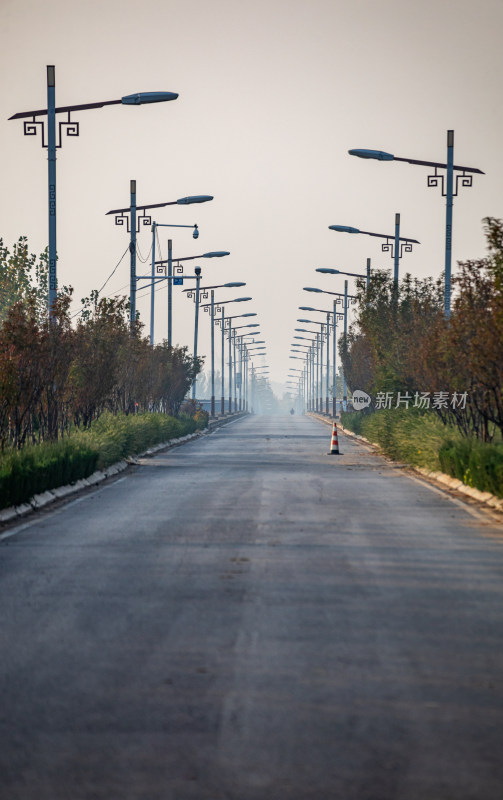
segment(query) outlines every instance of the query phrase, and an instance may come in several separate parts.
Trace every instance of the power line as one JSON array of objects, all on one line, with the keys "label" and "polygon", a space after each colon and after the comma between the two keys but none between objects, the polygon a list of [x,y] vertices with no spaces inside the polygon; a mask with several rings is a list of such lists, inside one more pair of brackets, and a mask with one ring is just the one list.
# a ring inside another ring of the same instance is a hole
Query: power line
[{"label": "power line", "polygon": [[[111,278],[115,273],[125,256],[129,250],[129,245],[122,255],[120,259],[106,280],[102,286],[98,291],[97,294],[99,296]],[[80,309],[79,311],[72,315],[71,319],[75,318],[75,317],[80,315],[84,309]]]}]

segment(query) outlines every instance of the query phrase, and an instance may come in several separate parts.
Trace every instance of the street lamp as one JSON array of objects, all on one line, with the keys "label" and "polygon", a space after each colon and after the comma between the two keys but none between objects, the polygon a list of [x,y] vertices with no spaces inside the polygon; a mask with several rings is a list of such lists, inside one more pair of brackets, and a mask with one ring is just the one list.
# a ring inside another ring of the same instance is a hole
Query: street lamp
[{"label": "street lamp", "polygon": [[[249,364],[253,365],[252,359],[255,355],[265,359],[266,353],[266,349],[264,340],[253,340],[249,342],[245,340],[245,337],[250,334],[244,333],[240,335],[242,368],[244,376],[244,407],[247,411],[249,407]],[[252,384],[253,382],[253,373],[252,375]],[[251,334],[256,335],[256,332]]]},{"label": "street lamp", "polygon": [[[321,366],[320,375],[320,410],[323,411],[323,344],[324,328],[326,324],[327,353],[326,360],[326,381],[325,412],[328,417],[329,411],[329,393],[330,371],[330,345],[329,341],[330,329],[330,312],[327,311],[326,318],[326,323],[321,322],[314,321],[310,324],[316,324],[320,325],[320,332],[319,330],[321,348],[320,355]],[[312,331],[305,329],[300,329],[296,328],[295,331],[318,334],[318,332]],[[335,326],[334,328],[334,338],[335,336]]]},{"label": "street lamp", "polygon": [[[154,306],[155,284],[160,280],[164,280],[165,275],[156,279],[155,272],[155,244],[156,227],[188,227],[194,229],[193,236],[198,239],[199,233],[197,225],[169,225],[152,222],[151,214],[144,213],[148,210],[174,205],[198,204],[213,200],[213,196],[205,195],[188,196],[174,201],[138,206],[136,202],[136,180],[130,180],[130,207],[111,210],[105,215],[115,215],[115,226],[122,226],[126,223],[126,228],[130,235],[130,323],[132,328],[136,317],[136,284],[139,279],[151,279],[151,308],[150,331],[150,342],[153,346],[154,338]],[[150,225],[153,235],[151,276],[136,276],[136,237],[142,225]],[[170,317],[171,303],[171,282],[168,277],[168,314]],[[171,249],[171,240],[168,241],[168,253]],[[141,216],[137,216],[137,211],[142,211]],[[167,343],[171,344],[169,335]]]},{"label": "street lamp", "polygon": [[317,268],[316,271],[323,274],[333,274],[331,275],[339,274],[357,278],[366,278],[366,286],[367,294],[369,290],[370,280],[371,259],[367,257],[366,275],[362,275],[361,273],[354,273],[331,268]]},{"label": "street lamp", "polygon": [[[151,291],[151,343],[153,343],[153,294],[155,285],[162,280],[168,280],[168,346],[172,346],[172,285],[173,281],[172,266],[172,240],[168,240],[168,259],[155,261],[155,227],[193,227],[195,239],[199,235],[197,225],[192,226],[178,225],[163,225],[153,222],[150,214],[145,214],[146,210],[172,205],[179,205],[198,204],[212,200],[212,196],[204,195],[188,196],[175,201],[137,206],[136,201],[136,180],[130,180],[130,206],[125,208],[110,210],[107,215],[115,214],[115,224],[121,226],[125,224],[130,235],[130,325],[133,330],[136,317],[136,283],[141,280],[149,280]],[[151,275],[136,275],[136,235],[139,231],[141,225],[152,225],[154,239],[152,249],[153,250]],[[196,256],[176,259],[177,262],[202,258],[222,257],[231,254],[227,251],[215,251]],[[168,263],[167,275],[155,276],[155,266]],[[142,215],[137,218],[137,211],[143,211]],[[183,267],[177,270],[183,273]]]},{"label": "street lamp", "polygon": [[250,312],[225,318],[225,304],[232,302],[241,302],[250,301],[252,297],[243,297],[232,300],[216,303],[218,310],[221,310],[221,318],[214,321],[221,326],[221,413],[225,415],[225,384],[224,380],[225,364],[225,323],[228,319],[229,345],[229,377],[228,381],[229,389],[229,413],[232,412],[232,327],[232,319],[244,317],[248,317],[257,316],[256,312]]},{"label": "street lamp", "polygon": [[[52,307],[57,295],[57,257],[56,234],[56,150],[62,147],[63,130],[68,136],[79,136],[79,122],[71,119],[71,112],[75,111],[95,109],[110,105],[140,105],[174,100],[178,97],[178,93],[166,92],[147,92],[124,96],[120,99],[100,102],[60,107],[55,106],[55,65],[47,65],[47,108],[38,110],[16,113],[8,119],[25,119],[24,126],[24,135],[35,136],[41,131],[41,146],[48,149],[48,192],[49,286],[49,318],[53,319]],[[60,113],[68,114],[67,120],[59,122],[59,134],[56,138],[56,116]],[[47,143],[45,139],[45,121],[36,118],[47,116]]]},{"label": "street lamp", "polygon": [[[199,307],[201,299],[207,299],[209,290],[211,293],[211,302],[203,306],[205,311],[210,310],[211,320],[211,386],[212,390],[211,409],[211,416],[214,416],[215,407],[214,386],[214,316],[215,310],[214,293],[214,289],[223,288],[233,288],[245,286],[246,282],[231,282],[223,284],[206,287],[200,287],[200,274],[196,284],[195,297],[193,289],[189,289],[183,290],[189,299],[194,297],[195,307],[194,348],[194,359],[197,359],[198,331]],[[195,378],[192,387],[192,399],[195,400],[197,378]]]},{"label": "street lamp", "polygon": [[[308,383],[310,399],[310,410],[321,410],[319,406],[321,402],[320,381],[320,373],[322,376],[322,365],[320,365],[320,338],[321,334],[318,332],[313,332],[313,338],[294,336],[294,339],[304,339],[311,343],[308,345],[294,343],[294,348],[306,348],[306,360],[305,362],[308,374]],[[302,350],[294,350],[295,353],[301,354]]]},{"label": "street lamp", "polygon": [[[155,258],[157,227],[176,227],[193,228],[193,238],[197,239],[199,236],[199,229],[197,224],[192,225],[179,225],[161,224],[154,221],[152,224],[152,255],[151,274],[152,278],[151,295],[151,315],[150,338],[152,346],[154,342],[154,313],[155,291],[154,278],[155,280]],[[197,204],[213,200],[213,196],[205,195],[198,195],[196,196],[190,196],[179,199],[175,202],[179,205]],[[171,273],[168,268],[168,309],[171,313],[172,297],[172,282],[169,278]],[[168,252],[172,251],[172,240],[168,240]]]},{"label": "street lamp", "polygon": [[[311,287],[304,287],[305,291],[320,293],[324,293],[338,297],[344,297],[344,339],[346,342],[347,334],[347,313],[350,299],[353,304],[358,299],[354,296],[348,295],[348,281],[344,280],[344,294],[331,292]],[[343,409],[346,410],[347,404],[347,387],[345,375],[343,377]],[[336,304],[341,301],[337,299],[333,302],[334,328],[336,323]],[[335,386],[335,340],[334,343],[334,360],[333,383]],[[313,309],[309,307],[300,307],[301,310],[306,310],[315,311],[318,309]],[[334,395],[333,406],[336,407],[335,398],[335,393]],[[336,334],[334,329],[334,340]],[[325,310],[323,313],[327,313]]]},{"label": "street lamp", "polygon": [[[183,281],[177,276],[183,273],[183,266],[180,267],[179,262],[204,258],[218,258],[230,255],[229,251],[212,251],[196,256],[178,258],[173,259],[172,254],[172,244],[170,239],[168,245],[168,259],[155,261],[155,265],[168,265],[167,274],[156,278],[155,282],[163,280],[168,280],[168,346],[171,347],[172,341],[172,312],[170,286],[178,281]],[[178,275],[173,275],[172,264],[174,259],[177,263],[175,270]],[[152,276],[138,276],[138,280],[143,279],[150,279]]]},{"label": "street lamp", "polygon": [[[441,187],[442,196],[446,197],[445,255],[444,314],[448,320],[450,316],[451,294],[452,229],[453,211],[453,198],[458,195],[459,186],[470,188],[473,184],[473,174],[485,174],[482,170],[476,168],[459,166],[454,165],[454,130],[447,130],[447,163],[420,160],[395,156],[387,152],[363,149],[353,149],[348,151],[350,155],[366,159],[373,159],[383,161],[400,161],[415,165],[434,167],[434,174],[427,177],[427,187]],[[456,186],[454,191],[454,172],[462,173],[456,175]],[[446,169],[446,174],[439,174],[438,169]]]},{"label": "street lamp", "polygon": [[403,257],[403,252],[412,252],[413,244],[420,244],[418,240],[405,237],[400,237],[400,213],[395,213],[395,234],[385,235],[373,232],[363,231],[353,227],[337,225],[330,225],[329,229],[339,232],[343,232],[353,234],[362,234],[374,237],[387,239],[381,246],[383,252],[389,252],[394,261],[394,283],[396,288],[398,285],[399,260]]},{"label": "street lamp", "polygon": [[[225,336],[225,316],[224,307],[227,303],[238,302],[246,302],[251,300],[251,297],[241,297],[223,301],[214,301],[214,288],[246,286],[246,283],[238,282],[232,282],[223,285],[206,288],[203,298],[207,297],[207,290],[211,289],[211,302],[202,304],[201,305],[205,312],[210,311],[211,319],[212,377],[212,416],[214,416],[215,407],[214,392],[214,325],[221,321],[222,329],[221,356],[221,382],[222,386],[221,407],[221,413],[225,414],[224,399],[225,347],[224,334]],[[215,312],[221,312],[221,320],[215,319]],[[251,312],[245,315],[236,315],[239,316],[256,316]],[[190,292],[186,296],[191,297]]]}]

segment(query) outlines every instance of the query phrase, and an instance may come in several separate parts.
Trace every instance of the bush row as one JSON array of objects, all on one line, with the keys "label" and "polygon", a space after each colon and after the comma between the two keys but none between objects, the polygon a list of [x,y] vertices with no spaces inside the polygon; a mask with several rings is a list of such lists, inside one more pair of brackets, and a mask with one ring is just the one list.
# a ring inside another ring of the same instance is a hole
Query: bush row
[{"label": "bush row", "polygon": [[486,491],[503,498],[503,442],[488,443],[473,439],[467,439],[460,441],[453,441],[449,439],[444,442],[439,451],[439,458],[442,471],[460,480],[467,485],[474,487],[482,491]]},{"label": "bush row", "polygon": [[91,475],[96,468],[99,452],[90,445],[83,442],[74,441],[70,438],[60,442],[49,442],[39,445],[25,448],[21,451],[12,451],[3,456],[0,463],[0,508],[21,504],[35,495],[56,487],[68,484]]},{"label": "bush row", "polygon": [[43,442],[37,445],[27,446],[20,451],[10,450],[3,454],[0,460],[0,509],[28,501],[36,494],[88,477],[98,468],[103,469],[125,457],[139,453],[158,443],[194,432],[198,423],[191,417],[178,419],[159,413],[135,415],[114,415],[106,413],[86,431],[76,431],[64,439],[57,442]]},{"label": "bush row", "polygon": [[411,409],[392,409],[373,412],[341,412],[342,425],[355,433],[365,436],[369,441],[377,443],[390,458],[435,471],[442,471],[470,486],[503,497],[503,442],[488,443],[472,438],[465,438],[453,427],[446,425],[432,412],[422,412]]}]

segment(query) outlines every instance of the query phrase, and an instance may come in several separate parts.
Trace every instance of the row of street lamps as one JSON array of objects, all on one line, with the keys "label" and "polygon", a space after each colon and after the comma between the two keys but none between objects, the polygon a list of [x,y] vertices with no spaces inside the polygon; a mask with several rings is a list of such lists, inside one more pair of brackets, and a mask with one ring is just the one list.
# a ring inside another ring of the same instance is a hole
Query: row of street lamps
[{"label": "row of street lamps", "polygon": [[[172,347],[172,287],[186,278],[196,280],[195,298],[194,361],[198,353],[198,327],[201,290],[203,299],[207,297],[207,291],[211,291],[210,315],[211,319],[211,382],[212,388],[211,413],[215,416],[214,357],[215,308],[222,313],[222,393],[221,412],[224,413],[224,337],[227,323],[229,342],[229,411],[232,411],[232,395],[234,379],[234,406],[241,408],[248,399],[248,382],[243,382],[243,372],[248,373],[248,363],[252,351],[244,342],[245,334],[237,337],[232,328],[233,317],[224,317],[224,303],[214,304],[214,289],[244,286],[243,282],[233,282],[200,289],[201,267],[195,267],[193,275],[184,275],[181,262],[229,256],[229,251],[213,251],[198,255],[173,258],[172,239],[168,239],[168,259],[156,260],[156,236],[159,227],[181,227],[193,229],[193,237],[197,239],[199,235],[198,225],[175,225],[152,221],[152,210],[172,205],[191,205],[213,201],[213,195],[195,195],[155,204],[138,205],[136,198],[136,180],[130,180],[130,203],[128,207],[110,210],[107,214],[115,216],[115,225],[126,226],[130,236],[130,326],[132,331],[136,321],[136,294],[138,281],[150,281],[141,288],[150,288],[150,344],[154,346],[155,290],[159,282],[168,281],[168,345]],[[72,112],[101,108],[110,105],[141,105],[176,100],[179,94],[171,92],[147,92],[124,96],[120,99],[85,104],[56,107],[55,65],[47,65],[47,108],[16,113],[9,119],[24,119],[24,135],[32,136],[41,133],[41,144],[48,152],[48,239],[49,261],[49,292],[48,303],[49,319],[53,319],[55,302],[57,297],[57,255],[56,152],[62,145],[63,135],[79,136],[79,122],[71,119]],[[136,269],[137,235],[142,225],[152,226],[152,250],[151,271],[149,275],[138,275]],[[236,338],[240,359],[240,373],[232,368],[236,363]],[[65,119],[56,124],[57,115],[68,115]],[[241,302],[252,298],[237,298],[228,302]],[[192,388],[192,398],[196,397],[196,380]],[[239,405],[236,399],[239,387]]]},{"label": "row of street lamps", "polygon": [[[215,327],[220,325],[221,333],[221,402],[220,413],[225,414],[225,335],[228,340],[228,412],[246,410],[248,409],[250,399],[249,384],[249,365],[254,355],[264,355],[265,347],[265,340],[257,339],[259,323],[245,323],[237,326],[233,321],[257,316],[255,312],[247,312],[242,314],[226,315],[226,306],[231,303],[249,302],[253,298],[247,296],[224,300],[215,300],[215,289],[246,286],[244,282],[235,282],[212,286],[200,287],[201,276],[200,271],[196,276],[196,288],[183,290],[189,299],[193,298],[195,307],[194,326],[194,359],[198,353],[199,307],[210,315],[211,345],[210,374],[211,388],[211,403],[210,410],[211,416],[216,416],[215,377]],[[192,399],[196,400],[196,379],[192,385]],[[251,381],[253,390],[254,373],[258,368],[252,365]],[[238,331],[249,328],[254,329],[238,334]],[[251,342],[245,341],[248,336],[254,337]],[[202,303],[209,297],[211,302]]]},{"label": "row of street lamps", "polygon": [[[330,369],[329,338],[331,329],[333,334],[332,378],[332,415],[336,417],[336,332],[337,320],[342,317],[344,324],[344,339],[347,335],[348,303],[349,297],[347,291],[348,283],[346,279],[342,315],[337,314],[335,300],[332,311],[302,306],[301,310],[318,311],[326,315],[326,322],[320,324],[320,332],[296,328],[296,333],[309,333],[312,337],[294,336],[295,340],[305,339],[310,345],[294,344],[290,358],[304,361],[304,368],[294,367],[290,369],[288,387],[297,390],[304,405],[309,410],[323,411],[323,343],[326,336],[326,387],[325,414],[329,414],[329,373]],[[450,129],[447,133],[447,158],[445,163],[398,157],[386,152],[366,149],[353,149],[348,151],[350,155],[366,159],[375,159],[381,161],[400,161],[434,168],[434,173],[428,176],[428,187],[439,186],[446,200],[444,313],[446,318],[451,318],[451,281],[453,198],[457,195],[460,187],[472,187],[473,174],[484,174],[479,168],[454,165],[454,131]],[[419,244],[418,240],[400,236],[400,213],[395,213],[395,234],[381,234],[343,225],[330,225],[329,230],[352,234],[361,234],[383,239],[382,251],[390,253],[394,263],[394,285],[397,290],[399,278],[399,262],[405,252],[411,252],[414,244]],[[347,272],[332,268],[318,268],[316,272],[333,275],[345,275],[366,280],[367,295],[370,287],[371,261],[368,257],[366,274]],[[329,292],[313,287],[304,287],[305,291],[343,296],[339,293]],[[347,398],[347,389],[344,377],[342,407],[346,410]],[[314,322],[306,319],[298,319],[302,323]],[[301,347],[306,349],[307,353],[302,353]]]}]

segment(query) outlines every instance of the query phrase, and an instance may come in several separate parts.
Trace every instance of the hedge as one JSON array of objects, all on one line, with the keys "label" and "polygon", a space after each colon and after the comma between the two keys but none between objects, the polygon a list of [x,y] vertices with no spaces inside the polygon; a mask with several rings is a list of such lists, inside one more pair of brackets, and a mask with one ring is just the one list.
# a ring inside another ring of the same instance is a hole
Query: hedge
[{"label": "hedge", "polygon": [[372,412],[342,412],[341,421],[343,426],[377,444],[391,458],[434,471],[442,471],[478,489],[503,497],[503,445],[501,441],[488,443],[472,438],[464,438],[455,428],[445,425],[434,412],[423,412],[413,409],[389,409]]},{"label": "hedge", "polygon": [[491,493],[503,498],[503,442],[489,443],[471,439],[460,441],[446,440],[439,451],[439,460],[443,471],[457,478],[467,485],[474,487],[482,491]]},{"label": "hedge", "polygon": [[26,446],[21,451],[9,450],[0,456],[0,508],[18,505],[27,501],[36,494],[68,484],[89,476],[98,468],[103,469],[125,457],[139,453],[156,444],[191,433],[197,428],[197,422],[192,418],[176,419],[167,415],[156,413],[133,415],[113,415],[108,413],[103,415],[87,430],[77,430],[58,442],[43,442],[39,444]]},{"label": "hedge", "polygon": [[64,441],[53,443],[46,443],[36,446],[27,447],[20,451],[13,451],[3,456],[0,462],[0,508],[21,504],[35,495],[56,487],[71,483],[90,475],[95,471],[99,455],[98,451],[91,446],[84,443],[74,441],[70,438]]},{"label": "hedge", "polygon": [[378,444],[387,455],[394,459],[432,470],[440,470],[439,450],[448,434],[453,438],[461,438],[454,429],[447,428],[435,413],[403,408],[381,410],[374,412],[342,412],[341,419],[343,426]]}]

